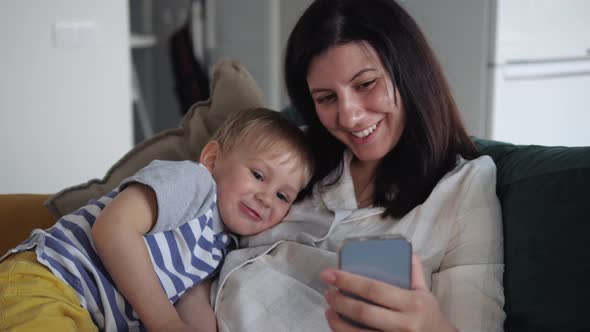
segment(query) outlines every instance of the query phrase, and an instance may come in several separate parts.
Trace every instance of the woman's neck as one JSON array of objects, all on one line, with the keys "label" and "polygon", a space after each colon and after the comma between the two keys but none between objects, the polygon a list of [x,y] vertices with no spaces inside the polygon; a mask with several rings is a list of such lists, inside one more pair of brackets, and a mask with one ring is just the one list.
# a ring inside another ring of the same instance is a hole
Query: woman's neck
[{"label": "woman's neck", "polygon": [[379,161],[369,162],[359,160],[355,158],[351,161],[350,170],[353,182],[357,204],[359,208],[367,207],[373,204],[375,187],[375,175]]}]

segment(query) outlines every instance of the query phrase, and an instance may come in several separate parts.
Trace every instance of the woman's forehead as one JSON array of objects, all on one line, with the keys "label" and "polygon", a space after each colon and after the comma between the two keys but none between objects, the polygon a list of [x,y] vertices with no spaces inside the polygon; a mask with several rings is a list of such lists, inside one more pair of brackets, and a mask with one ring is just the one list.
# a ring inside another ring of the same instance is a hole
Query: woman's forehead
[{"label": "woman's forehead", "polygon": [[381,71],[383,67],[379,59],[377,52],[367,42],[349,42],[349,43],[334,45],[313,58],[310,64],[307,75],[308,84],[319,83],[336,79],[345,82],[354,79],[357,74],[364,70],[369,69]]}]

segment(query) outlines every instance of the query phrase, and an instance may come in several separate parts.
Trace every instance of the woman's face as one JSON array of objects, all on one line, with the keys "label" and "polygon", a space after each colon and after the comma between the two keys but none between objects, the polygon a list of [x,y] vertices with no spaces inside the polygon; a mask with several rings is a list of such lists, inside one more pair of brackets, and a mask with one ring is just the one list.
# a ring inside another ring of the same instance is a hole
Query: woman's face
[{"label": "woman's face", "polygon": [[324,127],[336,138],[348,147],[359,161],[370,163],[379,161],[397,145],[405,126],[405,114],[398,91],[394,89],[391,79],[385,70],[377,54],[371,46],[366,43],[357,42],[334,46],[312,59],[307,75],[307,81],[317,114]]}]

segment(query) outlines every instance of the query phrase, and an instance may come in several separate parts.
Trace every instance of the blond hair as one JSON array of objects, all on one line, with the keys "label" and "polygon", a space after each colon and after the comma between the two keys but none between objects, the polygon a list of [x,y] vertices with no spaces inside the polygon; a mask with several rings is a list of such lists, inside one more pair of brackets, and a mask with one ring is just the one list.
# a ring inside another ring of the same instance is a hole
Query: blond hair
[{"label": "blond hair", "polygon": [[265,151],[289,151],[303,169],[307,184],[313,173],[313,157],[304,134],[298,127],[282,116],[279,112],[264,108],[254,108],[239,111],[231,114],[222,124],[210,139],[218,142],[222,153],[229,152],[246,144],[251,148],[258,152]]}]

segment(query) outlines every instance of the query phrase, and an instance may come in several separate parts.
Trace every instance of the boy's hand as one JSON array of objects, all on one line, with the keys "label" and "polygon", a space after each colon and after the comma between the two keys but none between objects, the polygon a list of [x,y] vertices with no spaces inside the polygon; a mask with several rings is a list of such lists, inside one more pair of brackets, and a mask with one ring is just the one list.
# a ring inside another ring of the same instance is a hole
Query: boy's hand
[{"label": "boy's hand", "polygon": [[174,321],[169,321],[165,322],[159,327],[153,330],[155,332],[195,332],[196,330],[192,328],[181,320],[172,320]]},{"label": "boy's hand", "polygon": [[209,301],[211,279],[208,279],[193,287],[183,294],[179,300],[175,304],[176,309],[181,319],[192,327],[195,331],[212,332],[217,331],[216,318]]},{"label": "boy's hand", "polygon": [[143,236],[147,232],[152,228],[157,218],[157,203],[156,196],[152,189],[142,184],[131,184],[117,195],[105,208],[98,217],[92,229],[92,233],[98,254],[121,293],[131,305],[149,331],[176,330],[181,331],[189,326],[182,321],[174,307],[170,302],[159,281],[150,258]]}]

